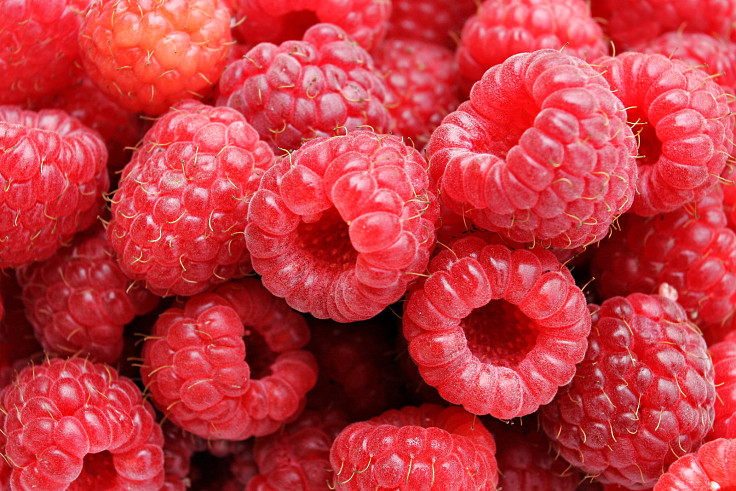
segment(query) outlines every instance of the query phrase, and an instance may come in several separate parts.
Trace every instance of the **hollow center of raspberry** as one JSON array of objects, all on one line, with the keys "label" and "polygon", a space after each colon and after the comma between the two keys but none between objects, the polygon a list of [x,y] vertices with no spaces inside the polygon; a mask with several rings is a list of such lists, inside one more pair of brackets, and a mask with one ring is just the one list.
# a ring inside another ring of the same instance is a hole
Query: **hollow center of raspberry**
[{"label": "hollow center of raspberry", "polygon": [[95,454],[87,454],[84,459],[82,471],[80,475],[70,486],[67,490],[76,491],[87,491],[93,489],[107,489],[111,488],[116,479],[116,474],[111,453],[107,451],[103,451]]},{"label": "hollow center of raspberry", "polygon": [[323,213],[322,217],[318,221],[311,223],[301,223],[298,227],[296,233],[296,245],[310,257],[318,268],[331,269],[342,271],[351,267],[356,262],[358,252],[352,246],[348,233],[348,226],[342,219],[337,211],[333,208]]},{"label": "hollow center of raspberry", "polygon": [[246,326],[244,340],[246,347],[246,362],[248,363],[251,373],[251,379],[261,379],[271,374],[271,367],[277,357],[277,353],[273,352],[267,343],[264,337],[254,329]]},{"label": "hollow center of raspberry", "polygon": [[503,300],[495,300],[483,307],[474,310],[461,324],[464,331],[470,351],[482,362],[515,369],[535,345],[539,329],[536,323],[528,318],[515,306]]},{"label": "hollow center of raspberry", "polygon": [[654,127],[635,109],[630,109],[627,113],[628,120],[632,126],[632,130],[637,137],[638,151],[639,158],[637,160],[638,166],[651,165],[657,162],[661,154],[661,142],[658,138]]}]

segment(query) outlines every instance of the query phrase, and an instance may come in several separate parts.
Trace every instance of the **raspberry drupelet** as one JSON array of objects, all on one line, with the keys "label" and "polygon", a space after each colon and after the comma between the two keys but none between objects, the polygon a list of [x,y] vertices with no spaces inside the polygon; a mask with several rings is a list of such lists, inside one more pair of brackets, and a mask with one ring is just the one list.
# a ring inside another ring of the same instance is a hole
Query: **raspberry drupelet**
[{"label": "raspberry drupelet", "polygon": [[10,467],[9,483],[0,482],[0,488],[17,490],[40,489],[51,491],[102,489],[121,489],[141,491],[156,491],[164,484],[163,434],[150,403],[143,400],[140,389],[129,379],[119,376],[113,368],[78,358],[54,358],[37,365],[29,366],[19,373],[15,381],[0,392],[0,453],[5,457],[0,462],[0,467]]},{"label": "raspberry drupelet", "polygon": [[303,317],[266,291],[257,279],[249,278],[241,282],[222,285],[214,292],[191,297],[183,308],[171,308],[161,315],[143,345],[141,375],[154,403],[169,419],[182,428],[203,438],[237,440],[274,433],[285,421],[296,416],[303,407],[305,394],[314,386],[317,378],[317,364],[313,355],[302,349],[309,341],[309,330]]},{"label": "raspberry drupelet", "polygon": [[0,180],[4,183],[0,190],[0,268],[18,267],[49,258],[61,245],[69,242],[74,234],[91,226],[104,208],[103,194],[108,190],[107,151],[100,135],[63,111],[54,109],[35,111],[23,110],[16,106],[0,106]]},{"label": "raspberry drupelet", "polygon": [[634,293],[624,297],[612,297],[598,307],[591,305],[593,325],[585,358],[578,366],[573,381],[560,390],[552,403],[541,408],[540,413],[543,429],[565,460],[606,484],[617,484],[632,490],[650,489],[671,463],[679,457],[697,449],[711,429],[714,418],[715,389],[713,364],[706,351],[705,341],[679,304],[665,296]]},{"label": "raspberry drupelet", "polygon": [[336,438],[330,451],[330,462],[334,473],[329,488],[342,491],[371,489],[407,491],[421,489],[450,489],[494,491],[498,480],[494,439],[479,419],[456,406],[444,408],[433,404],[424,404],[417,407],[411,406],[390,410],[370,420],[349,425]]},{"label": "raspberry drupelet", "polygon": [[112,217],[107,227],[107,237],[123,272],[131,278],[145,282],[146,287],[157,295],[195,295],[214,285],[250,273],[251,267],[242,232],[246,224],[248,204],[259,183],[261,176],[273,163],[273,153],[238,111],[223,107],[215,108],[190,99],[176,105],[153,125],[123,171],[118,188],[111,200]]},{"label": "raspberry drupelet", "polygon": [[717,400],[715,404],[715,416],[712,433],[708,437],[712,439],[721,438],[736,438],[736,331],[733,331],[720,342],[709,346],[708,350],[714,365]]},{"label": "raspberry drupelet", "polygon": [[412,39],[441,45],[454,50],[457,44],[463,25],[469,17],[475,13],[478,7],[478,0],[391,0],[392,9],[389,21],[387,38]]},{"label": "raspberry drupelet", "polygon": [[79,36],[79,43],[83,65],[90,78],[120,105],[131,111],[156,115],[166,112],[170,106],[183,99],[190,98],[201,99],[209,95],[220,76],[227,59],[231,42],[230,13],[224,0],[168,0],[164,1],[142,0],[96,0],[88,11]]},{"label": "raspberry drupelet", "polygon": [[605,237],[614,218],[628,210],[634,200],[637,169],[634,161],[636,141],[626,119],[623,105],[600,74],[580,59],[551,49],[515,55],[488,70],[471,92],[469,101],[462,103],[433,133],[428,147],[431,177],[440,189],[442,200],[453,212],[470,217],[477,226],[499,233],[516,242],[547,247],[570,248],[591,244]]},{"label": "raspberry drupelet", "polygon": [[338,135],[362,126],[370,127],[379,132],[387,132],[391,125],[391,118],[385,103],[388,99],[387,87],[375,68],[371,55],[359,46],[341,29],[334,25],[321,23],[308,28],[301,40],[286,41],[278,46],[270,43],[259,43],[243,57],[227,66],[219,82],[217,104],[229,106],[240,111],[277,153],[298,149],[303,142],[316,137]]},{"label": "raspberry drupelet", "polygon": [[714,491],[728,491],[736,489],[736,439],[731,439],[720,438],[706,443],[695,452],[681,457],[671,465],[666,473],[661,476],[654,487],[654,491],[691,491],[695,490]]},{"label": "raspberry drupelet", "polygon": [[285,298],[291,307],[319,318],[347,322],[369,319],[403,296],[407,287],[425,268],[435,241],[434,231],[439,212],[436,196],[429,190],[426,162],[416,150],[404,144],[399,137],[366,131],[352,131],[343,136],[313,139],[291,154],[282,158],[265,174],[249,208],[246,239],[255,271],[261,275],[264,284],[274,295]]},{"label": "raspberry drupelet", "polygon": [[428,277],[410,291],[404,310],[403,331],[409,345],[409,352],[425,382],[435,387],[447,402],[461,405],[470,412],[479,415],[489,414],[500,419],[508,419],[533,413],[542,405],[551,401],[560,386],[567,384],[575,373],[575,365],[582,360],[586,350],[591,321],[583,292],[576,286],[570,273],[550,252],[542,250],[512,250],[502,245],[490,245],[482,238],[470,236],[452,243],[435,255],[429,265]]}]

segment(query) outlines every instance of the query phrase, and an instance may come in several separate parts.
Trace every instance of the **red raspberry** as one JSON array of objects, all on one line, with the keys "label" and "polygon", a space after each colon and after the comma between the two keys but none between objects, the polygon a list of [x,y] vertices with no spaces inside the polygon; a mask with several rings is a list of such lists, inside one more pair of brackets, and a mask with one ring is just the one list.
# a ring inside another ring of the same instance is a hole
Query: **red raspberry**
[{"label": "red raspberry", "polygon": [[494,457],[495,445],[493,438],[484,425],[472,415],[457,407],[444,408],[434,404],[425,404],[418,407],[408,406],[398,410],[390,410],[368,421],[350,424],[335,439],[330,452],[330,461],[334,475],[330,488],[340,490],[386,489],[409,490],[437,488],[442,489],[495,490],[498,479],[496,462]]},{"label": "red raspberry", "polygon": [[573,248],[596,242],[606,236],[612,219],[627,210],[633,200],[636,180],[635,141],[625,119],[624,106],[610,90],[607,82],[592,68],[580,60],[553,50],[542,50],[512,56],[502,64],[492,67],[474,87],[468,100],[448,116],[432,135],[428,148],[432,179],[438,183],[444,203],[455,213],[469,216],[477,226],[498,232],[516,242],[563,248]]},{"label": "red raspberry", "polygon": [[477,9],[477,0],[392,0],[392,10],[388,28],[388,38],[413,39],[443,45],[448,48],[455,49],[463,24]]},{"label": "red raspberry", "polygon": [[251,267],[242,232],[245,226],[249,200],[257,188],[263,172],[273,164],[273,153],[240,114],[230,108],[214,108],[191,100],[180,103],[155,123],[125,169],[112,201],[112,218],[107,229],[107,237],[124,273],[133,279],[145,281],[147,288],[160,296],[197,294],[216,284],[249,272]]},{"label": "red raspberry", "polygon": [[123,328],[138,315],[142,315],[156,307],[158,298],[126,277],[120,269],[106,240],[102,228],[84,237],[77,237],[73,246],[60,249],[55,255],[43,262],[18,270],[23,288],[23,300],[28,318],[34,326],[35,333],[47,353],[66,356],[77,353],[90,356],[95,361],[113,364],[118,360],[123,350]]},{"label": "red raspberry", "polygon": [[736,489],[736,440],[721,438],[704,444],[697,452],[686,455],[680,458],[670,466],[668,472],[662,475],[654,487],[654,491],[681,491],[704,490],[713,491],[717,490],[728,491]]},{"label": "red raspberry", "polygon": [[647,42],[667,32],[681,30],[688,32],[701,32],[707,34],[727,37],[732,30],[732,25],[736,18],[736,2],[732,0],[591,0],[591,9],[594,17],[600,18],[606,32],[617,46],[624,49]]},{"label": "red raspberry", "polygon": [[456,54],[465,89],[469,91],[474,82],[481,79],[487,69],[502,62],[514,54],[550,48],[558,50],[564,47],[563,52],[568,55],[588,60],[609,53],[601,28],[591,16],[588,3],[584,0],[484,0],[477,12],[464,25]]},{"label": "red raspberry", "polygon": [[51,0],[47,2],[39,2],[31,0],[17,0],[3,3],[2,16],[0,16],[0,104],[15,104],[57,92],[65,88],[81,71],[76,63],[79,57],[77,39],[84,14],[92,0]]},{"label": "red raspberry", "polygon": [[403,332],[409,343],[409,351],[425,382],[438,389],[441,396],[451,403],[460,405],[473,414],[489,414],[502,420],[532,413],[552,399],[560,386],[569,383],[575,372],[575,364],[583,360],[591,321],[584,296],[567,269],[550,252],[542,250],[511,250],[503,245],[489,245],[480,237],[467,237],[454,242],[434,256],[429,266],[428,277],[410,293],[404,309]]},{"label": "red raspberry", "polygon": [[151,405],[142,399],[141,392],[130,379],[119,377],[116,371],[108,366],[77,358],[64,359],[54,358],[41,364],[25,368],[13,383],[0,392],[0,450],[11,467],[10,482],[12,489],[77,490],[101,489],[158,490],[164,483],[163,436]]},{"label": "red raspberry", "polygon": [[244,42],[256,44],[262,42],[278,43],[299,39],[310,26],[322,22],[336,25],[343,30],[364,49],[370,50],[379,45],[386,32],[386,24],[391,12],[391,1],[359,0],[301,0],[297,1],[289,0],[226,0],[231,7],[237,19],[235,31]]},{"label": "red raspberry", "polygon": [[556,448],[566,460],[604,483],[618,484],[634,490],[651,488],[670,463],[699,446],[711,428],[714,416],[715,388],[712,362],[707,354],[705,342],[695,326],[688,321],[684,309],[675,302],[664,296],[635,293],[625,297],[615,297],[604,301],[598,309],[593,304],[593,326],[589,339],[589,348],[571,383],[560,390],[552,403],[541,408],[542,426]]},{"label": "red raspberry", "polygon": [[385,74],[385,81],[389,91],[389,99],[387,105],[394,122],[392,133],[412,140],[412,144],[421,149],[426,145],[432,132],[441,122],[444,116],[456,109],[460,102],[457,92],[458,77],[453,52],[444,46],[417,40],[405,39],[389,39],[373,52],[377,70]]},{"label": "red raspberry", "polygon": [[143,346],[141,374],[155,405],[180,427],[204,438],[236,440],[272,433],[302,408],[305,393],[314,386],[317,375],[317,365],[313,355],[301,349],[309,341],[309,331],[304,319],[266,291],[256,279],[246,279],[242,283],[223,285],[213,293],[198,295],[188,300],[184,308],[172,308],[161,315]]},{"label": "red raspberry", "polygon": [[63,244],[69,242],[75,233],[92,225],[103,206],[102,194],[108,190],[109,180],[106,167],[107,153],[104,143],[98,133],[81,124],[78,120],[59,110],[25,111],[16,106],[0,106],[0,179],[5,183],[0,190],[0,268],[21,266],[47,259]]},{"label": "red raspberry", "polygon": [[699,199],[715,185],[724,169],[731,150],[734,125],[729,106],[729,95],[702,70],[692,67],[683,61],[670,59],[663,55],[628,52],[617,56],[600,58],[593,63],[627,108],[626,113],[631,125],[640,125],[637,137],[639,144],[639,175],[637,183],[637,193],[632,209],[634,213],[645,216],[672,211],[689,202]]},{"label": "red raspberry", "polygon": [[425,269],[434,241],[434,226],[438,213],[436,198],[430,191],[425,161],[417,151],[405,145],[398,137],[365,131],[355,131],[339,137],[314,139],[293,153],[279,160],[263,177],[260,188],[251,201],[246,237],[254,268],[262,277],[263,283],[273,294],[284,298],[291,307],[319,318],[331,318],[339,322],[349,322],[371,318],[403,296],[410,281]]},{"label": "red raspberry", "polygon": [[171,105],[183,99],[206,97],[219,78],[228,56],[228,47],[231,42],[230,14],[224,0],[168,0],[161,2],[141,2],[133,0],[97,0],[90,8],[81,29],[79,41],[83,64],[90,78],[120,105],[134,112],[144,112],[154,115],[166,112]]},{"label": "red raspberry", "polygon": [[361,126],[368,126],[381,133],[390,128],[390,116],[384,104],[387,99],[387,87],[376,71],[371,56],[363,49],[354,43],[342,29],[330,24],[317,24],[307,29],[302,41],[287,41],[278,46],[268,43],[261,43],[248,52],[243,58],[228,65],[220,79],[218,105],[227,105],[240,111],[259,133],[262,139],[269,142],[274,150],[293,150],[299,148],[303,142],[321,136],[340,135]]},{"label": "red raspberry", "polygon": [[16,281],[14,275],[7,276],[0,274],[0,291],[2,299],[4,313],[0,324],[0,389],[11,382],[17,373],[23,368],[34,358],[41,359],[43,350],[34,336],[32,325],[28,322],[22,302],[22,290]]},{"label": "red raspberry", "polygon": [[623,216],[619,221],[621,232],[615,233],[594,250],[591,271],[602,297],[624,296],[634,292],[655,294],[662,283],[667,283],[678,291],[678,302],[686,311],[690,320],[704,330],[707,340],[719,339],[730,326],[736,303],[736,233],[727,227],[726,217],[723,211],[720,185],[709,194],[672,212],[645,218],[630,214]]},{"label": "red raspberry", "polygon": [[723,438],[736,438],[736,331],[733,331],[720,342],[709,346],[709,352],[714,365],[717,400],[715,404],[715,418],[710,439]]}]

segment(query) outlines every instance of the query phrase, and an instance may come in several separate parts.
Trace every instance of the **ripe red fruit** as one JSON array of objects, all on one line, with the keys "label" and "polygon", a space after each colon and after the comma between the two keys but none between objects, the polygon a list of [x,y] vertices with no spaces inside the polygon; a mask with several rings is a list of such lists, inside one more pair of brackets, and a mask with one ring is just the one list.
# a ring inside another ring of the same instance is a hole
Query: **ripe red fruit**
[{"label": "ripe red fruit", "polygon": [[736,488],[736,440],[722,438],[705,443],[696,453],[688,454],[680,458],[671,465],[666,473],[662,475],[654,487],[654,491],[670,491],[715,490],[729,491]]},{"label": "ripe red fruit", "polygon": [[723,438],[736,438],[736,331],[732,331],[724,340],[710,346],[708,350],[714,365],[717,400],[715,404],[715,418],[710,439]]},{"label": "ripe red fruit", "polygon": [[441,45],[454,50],[457,44],[463,24],[477,9],[477,0],[391,0],[392,8],[387,34],[388,38],[414,39]]},{"label": "ripe red fruit", "polygon": [[131,111],[156,115],[166,112],[171,105],[183,99],[206,97],[217,82],[227,59],[231,40],[229,11],[224,0],[167,0],[163,2],[140,2],[132,0],[97,0],[89,9],[79,36],[79,43],[83,64],[90,78],[120,105]]}]

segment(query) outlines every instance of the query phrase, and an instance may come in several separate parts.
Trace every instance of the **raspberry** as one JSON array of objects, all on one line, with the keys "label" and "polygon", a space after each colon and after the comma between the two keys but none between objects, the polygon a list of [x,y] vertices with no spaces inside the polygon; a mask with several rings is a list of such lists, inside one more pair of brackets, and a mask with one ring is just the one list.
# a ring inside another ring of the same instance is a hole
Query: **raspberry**
[{"label": "raspberry", "polygon": [[360,126],[368,126],[379,132],[387,131],[390,126],[390,116],[384,104],[388,97],[386,85],[376,72],[371,56],[352,41],[341,28],[328,24],[316,24],[306,31],[302,41],[287,41],[278,46],[268,43],[258,44],[243,57],[227,66],[219,82],[218,105],[227,105],[240,111],[275,151],[279,149],[292,150],[299,148],[303,142],[321,136],[341,135]]},{"label": "raspberry", "polygon": [[337,436],[329,453],[334,475],[330,488],[340,490],[391,489],[406,490],[438,488],[449,489],[495,490],[498,479],[494,439],[483,424],[472,415],[457,407],[444,408],[434,404],[425,404],[418,407],[408,406],[398,410],[390,410],[368,421],[355,423],[348,426]]},{"label": "raspberry", "polygon": [[299,39],[310,26],[321,22],[335,25],[344,31],[364,49],[370,50],[379,45],[386,32],[386,23],[391,13],[391,2],[368,0],[301,0],[297,2],[290,0],[227,0],[237,19],[236,32],[243,41],[249,43],[271,42],[276,43]]},{"label": "raspberry", "polygon": [[3,316],[0,322],[0,389],[10,383],[18,372],[33,359],[40,358],[43,351],[33,334],[33,327],[27,320],[22,302],[22,289],[17,283],[13,275],[0,275],[0,293],[2,294]]},{"label": "raspberry", "polygon": [[97,0],[90,8],[81,29],[79,41],[83,64],[90,78],[120,105],[128,110],[156,115],[166,112],[171,105],[183,99],[195,97],[200,99],[206,97],[219,78],[228,56],[228,47],[231,41],[230,14],[224,0],[168,0],[164,2],[140,2],[133,0]]},{"label": "raspberry", "polygon": [[148,289],[160,296],[179,295],[190,296],[201,292],[213,285],[250,272],[251,267],[242,232],[245,226],[249,199],[257,188],[262,173],[273,164],[273,153],[238,112],[228,108],[215,108],[190,100],[178,104],[155,123],[123,172],[119,187],[112,200],[112,218],[107,229],[107,237],[124,273],[133,279],[144,281]]},{"label": "raspberry", "polygon": [[79,358],[54,358],[39,365],[26,367],[13,383],[0,392],[0,422],[3,430],[0,437],[0,450],[11,468],[10,483],[13,489],[75,490],[102,489],[159,490],[164,481],[163,436],[151,405],[142,399],[141,392],[130,379],[119,377],[115,370],[106,365],[93,363]]},{"label": "raspberry", "polygon": [[508,419],[532,413],[552,399],[560,386],[569,383],[575,372],[575,364],[582,360],[587,346],[586,338],[590,330],[590,318],[583,293],[575,284],[569,272],[550,252],[542,250],[511,250],[503,245],[489,245],[480,237],[468,237],[457,241],[435,255],[430,263],[426,280],[411,291],[404,309],[403,332],[409,344],[409,351],[425,382],[438,389],[440,395],[452,404],[460,404],[472,414],[490,414],[500,419]]},{"label": "raspberry", "polygon": [[330,318],[339,322],[349,322],[371,318],[402,297],[409,283],[425,269],[434,240],[434,224],[439,212],[435,196],[430,191],[425,161],[417,151],[405,145],[398,137],[365,131],[355,131],[339,137],[314,139],[293,153],[280,159],[264,176],[249,209],[246,237],[254,268],[262,277],[263,283],[274,295],[285,298],[291,307],[319,318]]},{"label": "raspberry", "polygon": [[609,53],[601,28],[591,16],[589,5],[583,0],[484,0],[477,12],[464,25],[456,54],[465,89],[469,91],[474,82],[481,79],[487,69],[502,62],[514,54],[550,48],[558,50],[564,47],[564,54],[588,60]]},{"label": "raspberry", "polygon": [[606,236],[613,218],[627,210],[633,201],[637,172],[634,160],[636,142],[625,120],[624,107],[601,76],[581,60],[553,50],[541,50],[512,56],[503,63],[492,67],[474,87],[468,100],[448,116],[432,135],[428,148],[433,181],[438,183],[444,203],[455,213],[469,216],[476,225],[497,232],[519,243],[540,244],[545,247],[572,248],[596,242]]},{"label": "raspberry", "polygon": [[16,104],[58,92],[66,87],[81,71],[75,62],[80,58],[77,39],[84,14],[92,0],[53,0],[49,2],[38,2],[30,0],[18,0],[11,2],[4,2],[2,14],[0,18],[0,104]]},{"label": "raspberry", "polygon": [[108,190],[109,180],[106,167],[107,153],[104,143],[97,132],[89,129],[63,111],[50,109],[37,112],[22,110],[16,106],[0,106],[0,179],[5,183],[0,191],[0,268],[21,266],[47,259],[63,244],[69,242],[75,233],[92,225],[103,206],[102,194]]},{"label": "raspberry", "polygon": [[395,123],[391,133],[411,139],[416,147],[421,149],[426,145],[432,132],[441,122],[444,116],[457,108],[460,102],[457,93],[457,72],[453,52],[446,47],[426,42],[408,39],[389,39],[372,53],[378,70],[386,74],[385,80],[390,96],[387,106]]},{"label": "raspberry", "polygon": [[709,340],[720,338],[729,326],[736,302],[736,233],[727,227],[727,221],[722,206],[722,192],[717,185],[709,194],[672,212],[645,218],[630,214],[623,216],[619,221],[621,231],[602,243],[594,252],[591,268],[591,275],[598,279],[596,286],[604,298],[638,292],[655,294],[662,283],[667,283],[678,291],[678,302],[686,311],[690,320],[701,328]]},{"label": "raspberry", "polygon": [[724,340],[709,347],[709,352],[714,365],[717,400],[715,404],[715,418],[710,439],[723,438],[736,438],[736,331],[732,331]]},{"label": "raspberry", "polygon": [[618,47],[623,49],[639,45],[655,38],[667,32],[681,30],[688,32],[699,32],[712,35],[728,37],[736,17],[736,3],[732,0],[592,0],[591,7],[593,16],[600,19],[606,33]]},{"label": "raspberry", "polygon": [[721,438],[704,444],[697,452],[683,456],[671,465],[667,473],[663,474],[654,487],[654,491],[725,490],[731,490],[736,488],[736,440]]},{"label": "raspberry", "polygon": [[119,358],[123,348],[123,328],[138,315],[142,315],[153,309],[159,299],[141,287],[137,287],[120,270],[106,241],[104,231],[100,228],[85,236],[77,238],[71,247],[63,248],[48,260],[17,270],[23,286],[23,299],[27,316],[34,327],[35,333],[47,353],[66,355],[78,353],[91,356],[92,360],[114,364]]},{"label": "raspberry", "polygon": [[240,283],[223,285],[214,292],[191,297],[183,308],[172,308],[161,315],[143,345],[141,375],[154,403],[169,419],[182,428],[204,438],[236,440],[272,433],[302,408],[304,394],[315,385],[317,374],[317,365],[313,355],[301,349],[309,341],[309,331],[304,319],[266,291],[256,279],[247,279]]},{"label": "raspberry", "polygon": [[392,9],[387,36],[391,38],[412,39],[443,45],[454,50],[462,27],[465,22],[477,9],[476,0],[392,0]]},{"label": "raspberry", "polygon": [[732,148],[731,136],[735,130],[729,107],[729,95],[703,71],[679,60],[670,59],[663,55],[628,52],[617,56],[599,58],[594,64],[627,108],[627,118],[635,125],[642,125],[637,135],[639,159],[638,192],[631,211],[644,216],[671,211],[706,194],[717,182],[725,166]]},{"label": "raspberry", "polygon": [[603,302],[600,307],[592,305],[593,321],[588,350],[571,383],[560,390],[552,403],[541,408],[542,427],[564,459],[605,483],[618,484],[634,490],[651,488],[670,463],[699,446],[709,431],[713,421],[715,396],[713,365],[707,354],[704,340],[679,304],[665,296],[634,293],[626,297],[614,297]]}]

